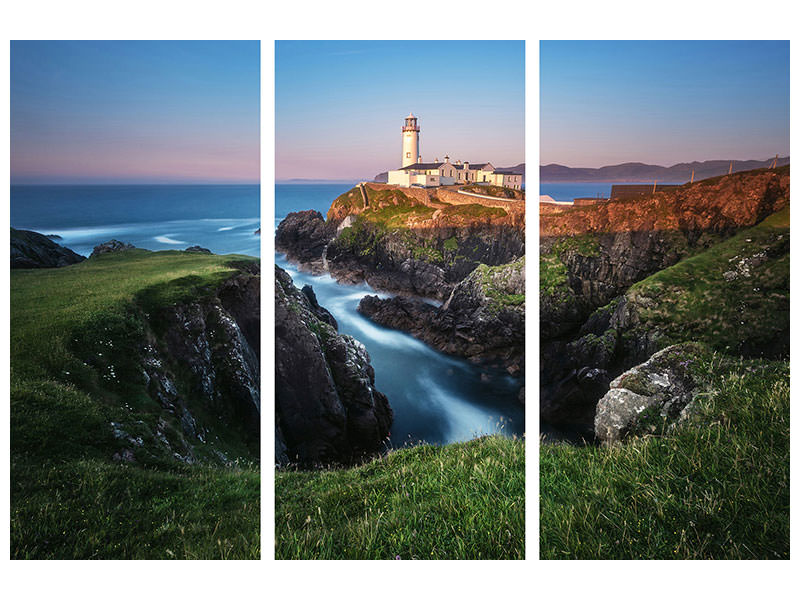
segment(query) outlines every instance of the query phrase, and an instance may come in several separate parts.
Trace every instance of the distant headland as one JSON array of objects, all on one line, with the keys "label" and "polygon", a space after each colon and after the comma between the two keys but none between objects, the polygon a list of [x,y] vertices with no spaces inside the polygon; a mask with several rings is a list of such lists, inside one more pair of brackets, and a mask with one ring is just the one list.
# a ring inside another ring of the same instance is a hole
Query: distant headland
[{"label": "distant headland", "polygon": [[595,168],[569,167],[557,164],[540,165],[540,181],[545,183],[566,182],[637,182],[659,180],[657,181],[682,182],[689,181],[693,171],[695,180],[722,175],[732,172],[738,172],[770,167],[788,165],[790,160],[788,156],[761,160],[712,160],[697,162],[679,163],[669,167],[633,162]]}]

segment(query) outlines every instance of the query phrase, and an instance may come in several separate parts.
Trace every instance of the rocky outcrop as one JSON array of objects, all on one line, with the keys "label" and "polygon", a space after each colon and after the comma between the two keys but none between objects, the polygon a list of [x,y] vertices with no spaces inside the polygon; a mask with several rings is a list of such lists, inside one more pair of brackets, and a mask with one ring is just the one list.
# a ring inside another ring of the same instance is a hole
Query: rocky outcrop
[{"label": "rocky outcrop", "polygon": [[10,239],[10,268],[53,268],[66,266],[83,261],[84,257],[52,241],[49,237],[36,232],[11,228]]},{"label": "rocky outcrop", "polygon": [[325,268],[323,254],[334,235],[335,228],[325,222],[323,215],[317,211],[308,210],[299,212],[290,213],[279,225],[276,231],[275,244],[276,250],[287,254],[287,259],[316,274],[324,272]]},{"label": "rocky outcrop", "polygon": [[455,286],[480,264],[499,265],[511,262],[524,255],[524,228],[480,221],[466,227],[446,226],[437,227],[387,229],[365,220],[351,220],[325,221],[318,211],[291,213],[279,224],[276,234],[276,250],[287,254],[287,259],[316,274],[328,271],[337,281],[354,284],[364,282],[379,290],[445,300]]},{"label": "rocky outcrop", "polygon": [[212,253],[209,249],[205,248],[202,247],[198,245],[193,245],[195,246],[186,247],[185,252],[194,253],[209,254],[213,254]]},{"label": "rocky outcrop", "polygon": [[310,286],[298,291],[287,272],[275,266],[276,461],[280,465],[296,464],[305,468],[333,464],[350,464],[380,451],[388,435],[393,416],[387,398],[374,388],[374,371],[365,347],[352,337],[338,334],[335,321],[328,311],[319,306]]},{"label": "rocky outcrop", "polygon": [[133,249],[136,247],[131,244],[112,239],[97,246],[95,246],[89,258],[93,258],[100,255]]},{"label": "rocky outcrop", "polygon": [[162,464],[165,459],[186,463],[209,462],[228,464],[230,458],[218,449],[220,437],[225,436],[224,448],[231,448],[249,460],[258,460],[260,444],[260,271],[256,261],[192,300],[165,304],[143,303],[137,296],[128,318],[109,320],[104,318],[72,333],[72,349],[86,367],[98,374],[98,383],[133,404],[148,395],[163,412],[153,417],[151,404],[146,420],[132,418],[112,423],[114,436],[121,444],[119,456],[127,462]]},{"label": "rocky outcrop", "polygon": [[505,201],[500,199],[489,202],[458,194],[451,190],[407,188],[367,182],[334,199],[325,219],[317,210],[292,213],[278,225],[275,249],[286,254],[288,260],[313,273],[329,272],[337,280],[347,283],[365,282],[379,290],[445,300],[455,286],[480,264],[495,266],[511,262],[524,255],[524,200]]},{"label": "rocky outcrop", "polygon": [[716,244],[744,228],[750,227],[789,204],[789,172],[787,168],[748,172],[707,180],[635,199],[621,200],[540,216],[540,252],[543,272],[562,272],[558,284],[543,288],[540,303],[543,340],[551,339],[575,330],[595,309],[608,303],[636,282],[681,260]]},{"label": "rocky outcrop", "polygon": [[540,358],[540,415],[545,422],[591,432],[595,425],[594,414],[598,402],[616,376],[669,345],[696,339],[724,352],[748,356],[784,356],[788,351],[788,169],[741,174],[686,186],[636,200],[582,208],[543,217],[543,228],[548,232],[569,230],[571,235],[541,239],[540,282],[541,353]]},{"label": "rocky outcrop", "polygon": [[440,308],[416,299],[400,297],[382,299],[376,296],[365,296],[360,303],[357,310],[377,323],[384,326],[405,331],[443,352],[464,357],[474,362],[498,363],[515,375],[521,375],[524,369],[524,334],[525,314],[524,305],[525,283],[524,260],[497,267],[480,266],[455,287],[446,302]]},{"label": "rocky outcrop", "polygon": [[610,383],[610,390],[599,400],[594,421],[594,428],[597,439],[606,444],[620,442],[631,436],[660,433],[690,412],[690,404],[699,386],[698,378],[693,375],[693,364],[704,350],[696,344],[688,343],[668,347],[656,353],[644,363],[625,372]]},{"label": "rocky outcrop", "polygon": [[590,233],[607,233],[649,231],[671,231],[682,232],[690,238],[708,232],[729,235],[740,228],[752,226],[788,204],[790,179],[789,170],[788,166],[772,170],[765,169],[738,173],[697,182],[635,198],[616,200],[585,207],[576,208],[557,214],[545,214],[540,217],[540,237],[545,240],[553,237],[574,236]]}]

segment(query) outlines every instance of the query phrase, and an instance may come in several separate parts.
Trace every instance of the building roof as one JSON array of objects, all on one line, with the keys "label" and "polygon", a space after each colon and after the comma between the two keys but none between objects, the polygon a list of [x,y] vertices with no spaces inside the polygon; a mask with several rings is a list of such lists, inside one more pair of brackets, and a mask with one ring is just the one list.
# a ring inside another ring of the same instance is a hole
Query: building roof
[{"label": "building roof", "polygon": [[496,168],[493,172],[500,174],[504,174],[523,175],[524,173],[520,170],[515,170],[515,168]]},{"label": "building roof", "polygon": [[[452,163],[447,163],[439,161],[440,162],[422,163],[416,163],[403,167],[402,170],[428,170],[437,169],[446,164],[455,169],[459,169],[463,170],[465,167],[465,163],[460,164]],[[469,163],[469,170],[478,170],[490,165],[490,163]],[[501,171],[511,173],[511,169],[506,169]],[[502,170],[494,169],[495,172],[499,172]]]},{"label": "building roof", "polygon": [[428,170],[437,169],[446,163],[443,162],[435,162],[431,163],[415,163],[401,168],[401,170]]}]

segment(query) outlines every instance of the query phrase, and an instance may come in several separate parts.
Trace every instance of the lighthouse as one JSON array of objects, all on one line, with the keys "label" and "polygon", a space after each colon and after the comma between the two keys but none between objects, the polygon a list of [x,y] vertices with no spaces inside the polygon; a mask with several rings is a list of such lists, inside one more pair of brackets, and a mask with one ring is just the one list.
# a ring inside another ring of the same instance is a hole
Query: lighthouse
[{"label": "lighthouse", "polygon": [[417,123],[417,118],[411,113],[405,119],[405,123],[402,129],[402,153],[401,168],[417,163],[420,159],[419,148],[419,133],[420,129]]}]

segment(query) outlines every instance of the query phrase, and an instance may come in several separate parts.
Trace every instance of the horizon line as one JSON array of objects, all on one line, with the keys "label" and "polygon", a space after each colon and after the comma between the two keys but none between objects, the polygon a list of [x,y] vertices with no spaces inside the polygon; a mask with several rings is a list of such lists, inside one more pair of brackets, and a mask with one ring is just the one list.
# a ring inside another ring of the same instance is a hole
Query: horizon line
[{"label": "horizon line", "polygon": [[105,182],[89,181],[48,181],[38,182],[32,181],[16,182],[12,180],[10,186],[67,186],[72,185],[89,186],[130,185],[159,185],[168,186],[173,185],[177,186],[184,185],[260,185],[261,181],[153,181],[109,181]]}]

